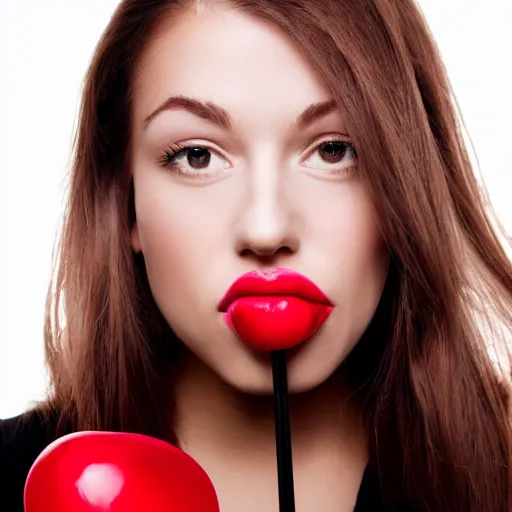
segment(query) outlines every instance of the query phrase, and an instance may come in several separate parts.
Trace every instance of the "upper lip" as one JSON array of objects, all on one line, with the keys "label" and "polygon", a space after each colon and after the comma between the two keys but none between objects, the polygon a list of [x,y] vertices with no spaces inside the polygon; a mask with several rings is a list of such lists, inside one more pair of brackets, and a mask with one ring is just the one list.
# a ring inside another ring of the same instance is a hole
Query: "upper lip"
[{"label": "upper lip", "polygon": [[269,270],[248,272],[239,277],[230,287],[218,305],[218,311],[226,312],[231,303],[239,298],[249,296],[292,296],[316,303],[332,306],[332,304],[323,292],[309,279],[299,273],[289,269],[279,268]]}]

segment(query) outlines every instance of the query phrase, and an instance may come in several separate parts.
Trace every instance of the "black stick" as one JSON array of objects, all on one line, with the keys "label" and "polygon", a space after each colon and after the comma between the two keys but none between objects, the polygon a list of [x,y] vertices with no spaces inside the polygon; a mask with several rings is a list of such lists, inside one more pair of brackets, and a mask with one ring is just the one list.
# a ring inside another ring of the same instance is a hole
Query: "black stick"
[{"label": "black stick", "polygon": [[272,361],[274,396],[275,425],[278,479],[279,505],[280,512],[295,512],[294,483],[293,477],[292,454],[290,428],[288,395],[286,354],[285,350],[273,351],[271,355]]}]

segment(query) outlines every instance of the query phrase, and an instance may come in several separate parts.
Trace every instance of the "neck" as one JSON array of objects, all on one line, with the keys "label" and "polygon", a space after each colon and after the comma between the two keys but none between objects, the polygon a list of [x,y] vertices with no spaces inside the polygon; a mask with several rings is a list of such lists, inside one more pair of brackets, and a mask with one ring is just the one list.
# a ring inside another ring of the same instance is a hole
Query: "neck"
[{"label": "neck", "polygon": [[[196,358],[188,353],[185,363],[185,370],[178,375],[175,393],[176,407],[176,432],[181,448],[192,456],[208,472],[217,489],[221,489],[224,476],[233,485],[233,474],[249,476],[252,482],[261,475],[276,481],[276,458],[273,397],[249,395],[236,390],[224,382]],[[360,413],[357,407],[350,398],[350,392],[344,381],[342,373],[338,372],[314,390],[290,396],[290,415],[294,473],[297,484],[303,475],[304,480],[311,480],[311,474],[324,472],[337,473],[337,485],[344,477],[350,481],[359,483],[367,461],[366,438]]]}]

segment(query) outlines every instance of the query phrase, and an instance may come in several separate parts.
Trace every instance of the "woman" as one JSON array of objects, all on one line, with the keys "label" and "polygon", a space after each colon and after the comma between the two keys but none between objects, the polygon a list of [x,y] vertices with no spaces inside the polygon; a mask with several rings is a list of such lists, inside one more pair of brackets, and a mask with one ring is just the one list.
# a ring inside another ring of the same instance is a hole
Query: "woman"
[{"label": "woman", "polygon": [[512,329],[512,267],[503,250],[464,147],[444,68],[419,10],[411,1],[367,0],[189,2],[164,0],[122,0],[97,48],[86,79],[66,213],[55,276],[47,299],[46,356],[53,384],[48,400],[35,410],[3,424],[3,480],[19,502],[28,468],[40,451],[56,437],[77,430],[114,430],[144,433],[178,445],[194,457],[209,474],[218,493],[222,512],[276,510],[272,383],[268,357],[243,345],[225,323],[217,305],[230,284],[244,272],[282,267],[303,273],[323,290],[334,306],[328,319],[309,341],[290,353],[288,363],[297,510],[403,510],[503,512],[512,510],[510,397],[489,357],[479,318]]}]

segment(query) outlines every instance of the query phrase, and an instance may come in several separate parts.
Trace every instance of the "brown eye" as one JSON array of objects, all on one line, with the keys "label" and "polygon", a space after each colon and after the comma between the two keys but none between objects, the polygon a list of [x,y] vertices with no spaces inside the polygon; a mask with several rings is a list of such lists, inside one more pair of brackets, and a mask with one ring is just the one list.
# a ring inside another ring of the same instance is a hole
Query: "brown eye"
[{"label": "brown eye", "polygon": [[202,169],[208,166],[210,162],[211,158],[211,153],[208,149],[204,148],[196,147],[198,148],[187,148],[187,161],[190,166],[195,169]]},{"label": "brown eye", "polygon": [[331,172],[339,170],[340,172],[344,169],[353,167],[357,159],[356,150],[350,142],[342,140],[327,140],[317,145],[315,149],[310,155],[305,162],[305,166],[312,168]]},{"label": "brown eye", "polygon": [[319,146],[319,153],[321,157],[325,162],[330,163],[337,163],[341,161],[344,157],[348,149],[348,144],[340,141],[329,141],[324,143]]},{"label": "brown eye", "polygon": [[212,177],[216,174],[226,171],[230,167],[229,162],[214,150],[207,147],[199,146],[192,146],[187,147],[180,144],[175,144],[174,146],[170,146],[164,150],[164,154],[158,159],[158,163],[163,167],[169,170],[170,172],[189,177]]}]

